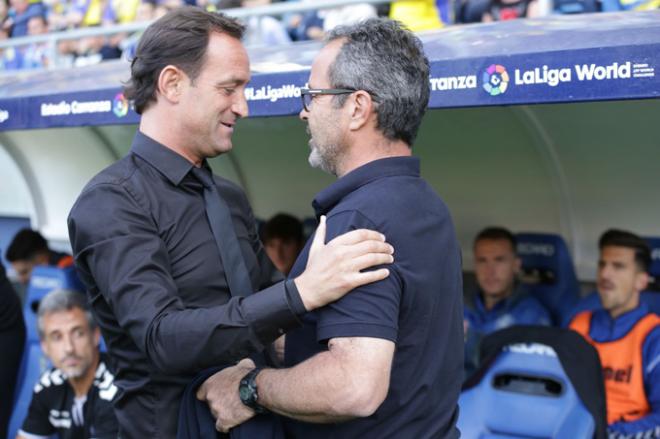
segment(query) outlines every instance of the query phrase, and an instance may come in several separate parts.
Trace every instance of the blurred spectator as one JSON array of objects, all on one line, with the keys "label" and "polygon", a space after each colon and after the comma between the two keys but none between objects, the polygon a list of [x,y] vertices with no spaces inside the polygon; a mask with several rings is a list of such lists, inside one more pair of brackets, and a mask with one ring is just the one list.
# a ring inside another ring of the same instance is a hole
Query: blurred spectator
[{"label": "blurred spectator", "polygon": [[151,21],[155,19],[156,5],[156,0],[149,0],[140,2],[136,12],[135,21],[138,22],[147,22]]},{"label": "blurred spectator", "polygon": [[28,0],[10,0],[10,4],[11,6],[8,12],[8,17],[3,24],[3,29],[8,32],[10,37],[20,37],[28,35],[28,22],[32,17],[39,16],[46,16],[46,11],[44,5],[40,1],[32,3]]},{"label": "blurred spectator", "polygon": [[69,255],[51,250],[48,245],[45,239],[39,232],[29,229],[21,229],[14,237],[6,251],[6,258],[11,264],[17,276],[19,283],[28,284],[32,271],[35,266],[46,265],[56,266],[60,268],[64,268],[73,265],[73,258]]},{"label": "blurred spectator", "polygon": [[35,384],[27,415],[16,439],[46,439],[56,434],[62,439],[87,438],[113,439],[118,437],[118,425],[112,404],[118,391],[106,357],[99,353],[100,332],[93,318],[84,295],[78,292],[69,290],[54,290],[46,295],[39,303],[37,324],[41,348],[55,367],[46,371]]},{"label": "blurred spectator", "polygon": [[[26,69],[45,68],[49,66],[48,51],[48,44],[44,42],[45,43],[34,43],[28,46],[23,54],[21,68]],[[41,35],[49,32],[48,23],[46,19],[42,16],[35,16],[30,19],[28,23],[28,33],[30,36],[35,35]]]},{"label": "blurred spectator", "polygon": [[358,4],[323,10],[319,12],[319,16],[323,19],[323,29],[325,33],[341,25],[350,25],[371,18],[377,17],[377,10],[372,4],[360,3]]},{"label": "blurred spectator", "polygon": [[4,267],[0,262],[0,350],[2,354],[0,365],[0,437],[7,437],[7,430],[12,411],[15,386],[17,381],[26,335],[24,320],[19,298],[6,276]]},{"label": "blurred spectator", "polygon": [[474,242],[474,266],[478,288],[475,295],[466,300],[464,314],[464,327],[466,335],[465,360],[466,378],[475,370],[479,362],[478,354],[481,340],[485,335],[510,326],[522,324],[535,325],[549,325],[551,321],[549,313],[538,300],[528,294],[518,283],[516,278],[521,268],[521,262],[516,253],[516,243],[514,235],[507,229],[499,227],[489,227],[479,232]]},{"label": "blurred spectator", "polygon": [[278,271],[285,275],[288,275],[298,255],[304,246],[303,225],[300,220],[288,214],[283,213],[279,213],[267,221],[263,226],[261,232],[261,238],[265,248],[266,252]]},{"label": "blurred spectator", "polygon": [[482,17],[482,22],[502,21],[523,18],[531,18],[540,16],[540,13],[538,0],[491,0],[489,5]]},{"label": "blurred spectator", "polygon": [[412,31],[421,31],[441,28],[443,25],[435,0],[403,0],[392,2],[389,17],[402,23]]},{"label": "blurred spectator", "polygon": [[[248,18],[246,23],[247,27],[246,33],[243,40],[246,46],[257,45],[263,45],[272,46],[283,45],[291,43],[291,39],[280,21],[273,17],[265,15],[260,16],[253,16]],[[243,0],[241,4],[244,8],[260,7],[270,5],[272,0]]]}]

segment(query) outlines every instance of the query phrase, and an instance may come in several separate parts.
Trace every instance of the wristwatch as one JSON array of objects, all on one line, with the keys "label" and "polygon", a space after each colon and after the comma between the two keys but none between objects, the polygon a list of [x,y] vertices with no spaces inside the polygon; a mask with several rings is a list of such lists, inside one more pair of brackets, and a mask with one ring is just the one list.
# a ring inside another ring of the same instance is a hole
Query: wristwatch
[{"label": "wristwatch", "polygon": [[256,367],[256,368],[247,373],[241,380],[239,384],[239,396],[243,404],[252,409],[256,413],[258,414],[267,412],[267,410],[257,402],[258,396],[258,391],[256,381],[257,376],[262,369],[262,367]]}]

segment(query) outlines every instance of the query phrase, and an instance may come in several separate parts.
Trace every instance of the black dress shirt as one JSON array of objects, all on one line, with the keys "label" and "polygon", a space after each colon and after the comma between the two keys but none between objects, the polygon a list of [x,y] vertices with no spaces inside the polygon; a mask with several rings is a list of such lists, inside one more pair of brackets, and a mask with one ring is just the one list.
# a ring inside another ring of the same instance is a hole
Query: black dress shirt
[{"label": "black dress shirt", "polygon": [[[287,330],[298,325],[298,316],[304,313],[304,307],[293,281],[280,282],[258,293],[244,298],[230,296],[219,253],[206,217],[202,185],[190,172],[193,165],[182,156],[138,132],[128,155],[104,170],[90,181],[77,200],[69,216],[68,227],[77,269],[87,289],[92,308],[116,365],[116,382],[121,392],[115,404],[122,438],[167,438],[175,436],[180,399],[185,386],[196,373],[208,367],[238,360],[260,350]],[[255,291],[270,284],[274,270],[258,238],[254,218],[244,193],[237,185],[216,176],[215,181],[219,192],[230,207],[232,220]]]}]

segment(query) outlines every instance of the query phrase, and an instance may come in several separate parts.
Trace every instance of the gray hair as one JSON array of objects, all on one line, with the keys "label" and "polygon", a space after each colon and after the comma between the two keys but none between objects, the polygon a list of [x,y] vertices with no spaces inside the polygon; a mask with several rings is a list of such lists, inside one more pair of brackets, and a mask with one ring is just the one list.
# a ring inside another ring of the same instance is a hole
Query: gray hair
[{"label": "gray hair", "polygon": [[[339,39],[345,41],[337,57],[329,68],[328,73],[331,86],[335,88],[349,88],[367,91],[376,103],[377,119],[378,127],[384,136],[391,140],[402,140],[411,147],[415,139],[429,100],[430,91],[429,80],[429,63],[424,53],[421,41],[410,31],[406,29],[398,22],[380,18],[374,18],[349,26],[340,26],[329,32],[325,39],[326,43]],[[342,107],[349,96],[341,95],[334,97],[336,106]]]},{"label": "gray hair", "polygon": [[96,323],[89,308],[85,295],[77,291],[66,289],[57,289],[50,292],[42,298],[39,304],[37,312],[38,320],[37,318],[39,336],[43,339],[45,335],[43,325],[43,317],[47,314],[63,311],[68,311],[77,308],[83,310],[87,319],[90,329],[93,330],[96,328]]}]

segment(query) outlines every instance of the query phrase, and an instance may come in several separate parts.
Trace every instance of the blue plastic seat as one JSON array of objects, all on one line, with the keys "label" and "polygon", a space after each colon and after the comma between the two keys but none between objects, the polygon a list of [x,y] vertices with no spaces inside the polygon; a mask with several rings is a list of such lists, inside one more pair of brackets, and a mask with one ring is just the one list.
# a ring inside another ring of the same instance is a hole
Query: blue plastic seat
[{"label": "blue plastic seat", "polygon": [[476,386],[462,392],[459,401],[460,410],[458,424],[463,439],[493,439],[552,438],[591,439],[595,431],[595,422],[592,416],[581,401],[553,349],[545,344],[532,343],[510,345],[501,352]]},{"label": "blue plastic seat", "polygon": [[522,263],[522,282],[528,285],[530,293],[536,297],[550,312],[555,324],[562,325],[570,316],[579,299],[579,285],[572,260],[566,244],[562,237],[554,234],[534,233],[518,233],[517,238],[517,251]]},{"label": "blue plastic seat", "polygon": [[25,418],[32,396],[33,387],[41,376],[51,365],[41,349],[37,323],[37,311],[39,302],[46,294],[55,289],[63,288],[84,291],[73,266],[63,269],[47,266],[38,266],[33,269],[30,282],[27,288],[23,311],[27,333],[25,349],[18,376],[13,413],[9,425],[9,438],[15,437]]}]

